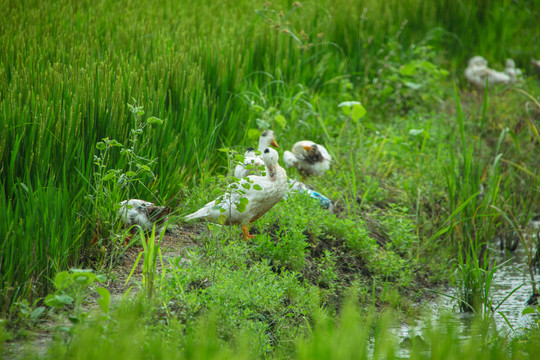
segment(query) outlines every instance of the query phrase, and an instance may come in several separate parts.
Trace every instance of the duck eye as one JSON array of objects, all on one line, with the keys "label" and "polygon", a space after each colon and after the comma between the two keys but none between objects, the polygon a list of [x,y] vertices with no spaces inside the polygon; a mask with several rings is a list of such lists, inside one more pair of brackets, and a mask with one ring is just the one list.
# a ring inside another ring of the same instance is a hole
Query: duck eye
[{"label": "duck eye", "polygon": [[269,153],[270,151],[267,147],[264,151],[264,153]]}]

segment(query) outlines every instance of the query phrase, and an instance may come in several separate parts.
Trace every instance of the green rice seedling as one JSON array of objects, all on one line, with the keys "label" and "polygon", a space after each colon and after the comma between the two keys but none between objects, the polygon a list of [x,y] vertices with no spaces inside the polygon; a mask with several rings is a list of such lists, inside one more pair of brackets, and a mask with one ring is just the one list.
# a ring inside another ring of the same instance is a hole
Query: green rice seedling
[{"label": "green rice seedling", "polygon": [[153,299],[155,291],[157,271],[157,261],[160,261],[162,271],[161,276],[162,280],[166,275],[166,269],[164,266],[160,247],[167,225],[166,223],[159,235],[159,238],[156,244],[156,224],[154,224],[151,233],[148,237],[145,236],[145,232],[141,227],[137,225],[139,231],[139,235],[143,249],[143,251],[139,253],[134,263],[132,270],[126,280],[125,284],[127,284],[132,276],[140,261],[141,257],[144,257],[143,261],[142,284],[146,296],[149,301]]},{"label": "green rice seedling", "polygon": [[485,188],[480,177],[480,162],[473,157],[473,147],[466,136],[464,118],[459,99],[456,93],[456,100],[458,108],[458,121],[460,134],[462,158],[456,167],[456,159],[452,155],[453,169],[448,169],[449,174],[447,176],[450,205],[457,206],[466,198],[471,198],[470,204],[461,208],[460,218],[455,222],[454,228],[450,234],[457,244],[459,249],[458,266],[459,271],[458,282],[461,296],[460,309],[464,311],[473,310],[478,313],[482,306],[487,306],[489,289],[485,276],[492,273],[489,269],[489,254],[486,250],[488,244],[495,236],[499,218],[492,206],[498,204],[501,176],[499,172],[499,166],[500,154],[496,157],[490,168]]},{"label": "green rice seedling", "polygon": [[[441,202],[443,210],[433,210],[433,222],[417,224],[418,234],[429,234],[445,215],[456,213],[454,237],[469,247],[469,237],[481,244],[501,222],[501,213],[489,205],[496,206],[511,219],[518,219],[520,199],[506,196],[513,190],[500,187],[501,163],[535,173],[514,158],[490,156],[486,196],[489,200],[467,202],[477,191],[487,164],[455,157],[448,174],[453,199],[447,212],[436,170],[423,185],[415,173],[416,188],[410,184],[409,152],[404,150],[401,122],[411,121],[409,103],[402,107],[403,119],[377,109],[376,99],[401,97],[413,103],[418,111],[434,101],[428,97],[446,86],[434,86],[433,81],[444,77],[439,64],[459,72],[465,59],[477,51],[496,63],[513,54],[522,65],[534,51],[536,15],[534,5],[499,0],[462,4],[447,1],[365,2],[302,3],[302,7],[279,1],[258,12],[263,5],[247,1],[199,2],[189,5],[168,1],[157,4],[145,0],[135,3],[123,0],[106,3],[0,2],[0,10],[6,19],[0,27],[0,208],[0,251],[0,306],[5,312],[22,297],[32,302],[50,292],[50,279],[58,272],[87,263],[108,267],[121,252],[88,254],[100,210],[101,223],[114,228],[115,208],[124,190],[118,183],[122,173],[106,173],[109,169],[135,173],[126,193],[189,207],[202,200],[187,186],[207,186],[228,160],[218,149],[248,142],[248,130],[258,127],[257,118],[281,130],[286,144],[292,144],[296,134],[327,143],[336,160],[331,181],[316,178],[312,184],[329,193],[340,207],[345,201],[350,219],[343,219],[344,214],[325,216],[313,211],[320,225],[298,220],[295,224],[269,217],[261,223],[260,231],[293,224],[296,228],[289,244],[303,245],[304,231],[321,236],[332,246],[345,245],[374,277],[410,277],[400,256],[377,245],[362,217],[391,194],[388,184],[405,191],[393,196],[392,203],[414,202],[418,220],[422,218],[423,203]],[[134,126],[127,103],[136,97],[149,113],[166,120],[160,127],[146,127],[134,159],[114,145],[131,143]],[[361,100],[368,111],[360,127],[345,131],[335,105],[345,100]],[[134,350],[151,331],[144,329],[121,341],[125,346],[119,356],[136,357],[160,352],[158,334],[143,346],[142,355]],[[108,169],[95,178],[95,144],[106,138],[118,141],[104,142]],[[268,329],[253,320],[248,324],[264,353],[275,344],[267,340]],[[447,163],[445,143],[432,148],[426,139],[425,158],[431,149],[437,149],[436,166],[426,161],[418,173]],[[90,205],[84,195],[96,192],[98,183],[105,186],[98,190],[111,203]],[[366,95],[375,78],[402,90],[388,93],[385,87]],[[292,268],[302,268],[300,246],[291,246]],[[433,93],[415,89],[424,74]],[[374,120],[380,116],[396,126],[388,131]],[[96,330],[85,344],[97,343],[104,333]],[[151,165],[152,177],[142,166],[143,159],[158,160]],[[115,344],[111,341],[103,345],[104,353],[111,353]],[[116,229],[102,237],[118,242]],[[242,247],[226,254],[238,259]],[[432,237],[419,237],[418,243],[424,245]],[[473,180],[461,180],[461,169]],[[391,50],[397,57],[383,60]],[[360,149],[362,153],[349,155],[351,149]],[[94,349],[85,356],[96,357]]]}]

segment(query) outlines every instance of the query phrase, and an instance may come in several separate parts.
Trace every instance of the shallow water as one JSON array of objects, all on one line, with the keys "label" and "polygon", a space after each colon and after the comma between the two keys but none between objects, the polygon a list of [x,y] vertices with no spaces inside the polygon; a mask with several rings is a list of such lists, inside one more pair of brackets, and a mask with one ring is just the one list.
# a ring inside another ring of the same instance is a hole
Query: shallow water
[{"label": "shallow water", "polygon": [[[515,252],[508,254],[500,250],[493,251],[493,258],[496,258],[499,264],[505,261],[510,260],[506,264],[497,271],[493,281],[491,292],[493,299],[493,307],[498,308],[495,314],[495,320],[498,329],[505,329],[509,327],[516,329],[527,325],[528,317],[524,318],[521,314],[532,294],[532,289],[527,261],[527,253],[521,244]],[[540,277],[537,271],[534,272],[535,279]],[[508,296],[516,288],[515,292]],[[506,317],[507,321],[503,318]]]},{"label": "shallow water", "polygon": [[[530,315],[520,315],[527,306],[526,304],[532,294],[532,289],[528,267],[527,253],[521,242],[515,252],[502,251],[498,247],[489,249],[492,263],[501,264],[508,260],[496,273],[491,286],[492,306],[495,311],[494,316],[494,324],[497,330],[510,335],[519,333],[520,328],[527,327],[531,320]],[[473,317],[471,313],[459,313],[457,301],[450,299],[457,294],[454,289],[448,289],[443,292],[449,296],[440,296],[434,301],[424,305],[428,314],[427,317],[439,322],[443,313],[454,312],[460,334],[461,332],[465,338]],[[400,343],[405,339],[422,333],[422,330],[426,327],[426,323],[422,318],[411,324],[404,324],[394,329],[394,333],[398,338]],[[408,353],[407,348],[401,348],[397,356],[406,358]],[[534,234],[540,229],[540,222],[535,222],[530,225],[535,229]],[[540,281],[540,271],[534,270],[535,281]]]}]

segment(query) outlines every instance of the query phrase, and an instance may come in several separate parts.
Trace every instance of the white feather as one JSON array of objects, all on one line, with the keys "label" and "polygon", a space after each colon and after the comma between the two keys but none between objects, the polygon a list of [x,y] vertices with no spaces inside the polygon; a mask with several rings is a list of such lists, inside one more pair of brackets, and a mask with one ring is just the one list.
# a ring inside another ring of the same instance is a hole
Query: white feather
[{"label": "white feather", "polygon": [[[287,181],[287,176],[285,170],[278,165],[278,155],[276,151],[269,148],[267,153],[263,153],[263,160],[265,164],[266,176],[262,176],[252,175],[248,176],[249,181],[242,179],[238,182],[233,183],[228,186],[226,193],[215,200],[208,203],[196,212],[186,216],[184,220],[189,220],[197,218],[203,218],[218,223],[220,216],[225,216],[225,225],[238,224],[245,225],[256,220],[270,209],[285,196],[288,190]],[[245,210],[241,212],[237,210],[237,204],[242,196],[248,199]],[[250,184],[249,190],[244,188],[243,184]],[[238,192],[238,188],[245,192],[242,194]],[[256,190],[255,187],[260,187],[262,190]],[[218,199],[222,201],[216,205]]]},{"label": "white feather", "polygon": [[[157,206],[153,203],[138,199],[131,199],[120,202],[121,207],[118,211],[118,218],[127,226],[138,225],[147,230],[152,230],[154,222],[161,220],[169,214],[170,209],[162,206]],[[152,214],[160,215],[162,211],[164,216],[160,216],[159,219],[155,219],[151,218]]]},{"label": "white feather", "polygon": [[475,56],[469,60],[468,66],[465,70],[465,76],[470,83],[475,86],[478,90],[482,90],[485,88],[486,78],[488,82],[488,87],[490,87],[501,84],[509,84],[512,80],[508,74],[501,72],[496,71],[487,67],[488,63],[483,57],[479,56]]}]

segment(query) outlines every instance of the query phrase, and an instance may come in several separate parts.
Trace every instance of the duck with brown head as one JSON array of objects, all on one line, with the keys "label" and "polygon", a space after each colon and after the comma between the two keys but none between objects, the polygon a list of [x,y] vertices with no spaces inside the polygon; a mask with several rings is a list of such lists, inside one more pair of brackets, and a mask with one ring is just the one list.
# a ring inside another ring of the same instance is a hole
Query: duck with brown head
[{"label": "duck with brown head", "polygon": [[303,176],[321,176],[329,170],[331,161],[331,157],[327,150],[323,146],[308,140],[296,142],[291,150],[292,151],[284,151],[284,160],[287,167],[296,167]]}]

